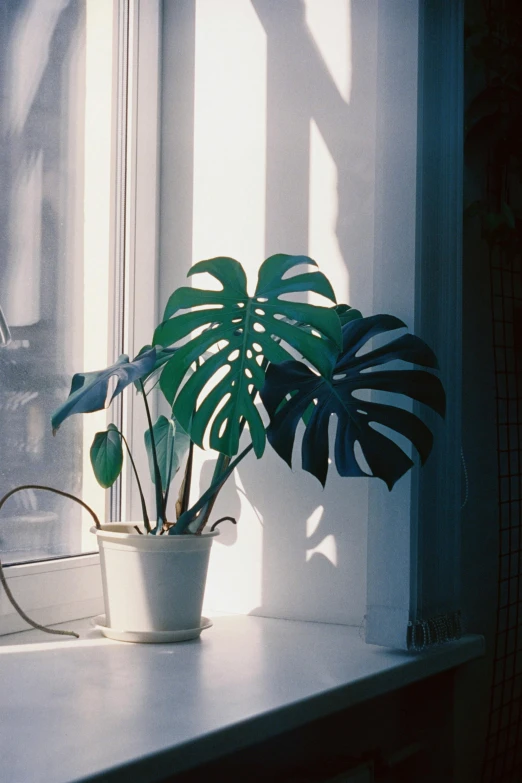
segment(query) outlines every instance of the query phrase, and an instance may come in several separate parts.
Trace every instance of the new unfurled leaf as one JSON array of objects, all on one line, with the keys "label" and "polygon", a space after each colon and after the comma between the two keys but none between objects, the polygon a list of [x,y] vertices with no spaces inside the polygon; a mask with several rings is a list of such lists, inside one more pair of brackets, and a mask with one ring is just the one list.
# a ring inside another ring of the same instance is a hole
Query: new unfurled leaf
[{"label": "new unfurled leaf", "polygon": [[[174,420],[161,415],[157,420],[153,427],[154,440],[163,491],[166,490],[180,466],[182,460],[188,450],[190,443],[190,438],[180,425]],[[148,456],[151,479],[155,484],[155,474],[152,453],[152,442],[149,429],[145,433],[145,444]]]}]

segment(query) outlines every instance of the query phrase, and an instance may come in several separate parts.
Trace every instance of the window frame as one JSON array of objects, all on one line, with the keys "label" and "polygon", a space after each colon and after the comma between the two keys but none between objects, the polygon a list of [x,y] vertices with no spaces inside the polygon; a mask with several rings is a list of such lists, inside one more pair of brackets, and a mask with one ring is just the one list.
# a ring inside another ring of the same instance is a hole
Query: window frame
[{"label": "window frame", "polygon": [[[127,36],[124,110],[117,113],[122,118],[115,129],[114,144],[118,144],[118,133],[124,132],[123,151],[116,176],[125,191],[114,194],[115,226],[113,249],[116,265],[120,265],[122,279],[118,281],[116,272],[112,283],[124,292],[120,307],[116,306],[113,327],[113,339],[116,355],[122,352],[134,355],[142,345],[150,341],[156,318],[158,126],[160,71],[160,40],[161,0],[117,0],[115,34]],[[47,625],[95,615],[104,610],[98,552],[67,557],[3,566],[5,575],[15,597],[29,616],[37,622]],[[138,508],[127,460],[120,487],[107,495],[108,518],[132,519]],[[110,413],[125,426],[130,445],[142,439],[145,428],[144,413],[135,405],[134,395],[128,394],[124,403]],[[27,625],[15,612],[4,591],[0,589],[0,636],[26,629]]]}]

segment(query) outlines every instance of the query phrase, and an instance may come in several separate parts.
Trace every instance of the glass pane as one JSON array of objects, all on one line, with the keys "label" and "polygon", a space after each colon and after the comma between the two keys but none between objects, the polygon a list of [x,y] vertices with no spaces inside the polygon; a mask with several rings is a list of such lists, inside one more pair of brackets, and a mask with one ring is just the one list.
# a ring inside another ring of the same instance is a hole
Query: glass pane
[{"label": "glass pane", "polygon": [[[89,462],[89,448],[94,432],[105,427],[106,412],[68,419],[53,439],[50,421],[51,412],[67,397],[73,372],[104,368],[109,357],[110,323],[111,200],[113,103],[113,3],[101,0],[5,0],[0,6],[0,303],[11,337],[8,343],[6,325],[0,322],[0,391],[0,496],[23,483],[45,484],[77,495],[91,505],[102,519],[105,515],[105,493],[94,482]],[[27,490],[9,499],[0,513],[0,553],[4,564],[93,551],[95,538],[88,532],[93,520],[79,505],[48,492]]]}]

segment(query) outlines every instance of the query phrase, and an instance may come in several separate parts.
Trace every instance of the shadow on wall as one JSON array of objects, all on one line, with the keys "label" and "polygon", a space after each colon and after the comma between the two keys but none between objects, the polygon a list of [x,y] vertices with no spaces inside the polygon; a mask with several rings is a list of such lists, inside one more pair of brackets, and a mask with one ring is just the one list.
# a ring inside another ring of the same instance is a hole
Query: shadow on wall
[{"label": "shadow on wall", "polygon": [[[339,11],[346,24],[339,47],[347,60],[336,69],[324,59],[329,56],[314,21],[314,4],[296,0],[276,5],[269,0],[250,0],[267,34],[267,151],[265,257],[277,252],[305,252],[313,256],[334,284],[338,297],[370,315],[372,300],[374,163],[375,114],[374,105],[376,59],[376,4],[343,1],[318,12]],[[315,478],[299,469],[292,473],[273,452],[265,454],[263,468],[238,469],[247,496],[264,521],[263,546],[262,604],[251,613],[357,623],[364,613],[366,580],[366,529],[368,480],[341,479],[332,465],[324,492]],[[332,166],[337,193],[324,192],[321,180],[327,167]],[[322,213],[319,198],[332,199],[338,214]],[[324,257],[321,236],[337,257]],[[318,161],[314,154],[321,143],[325,150]]]},{"label": "shadow on wall", "polygon": [[[306,16],[307,5],[304,0],[289,0],[283,4],[275,4],[270,0],[250,0],[267,34],[267,155],[265,256],[278,252],[303,252],[310,248],[314,174],[311,163],[312,124],[317,128],[334,167],[337,192],[337,214],[335,220],[335,234],[344,270],[333,270],[333,280],[341,272],[349,274],[349,291],[339,291],[340,296],[349,295],[350,303],[368,314],[372,304],[374,169],[377,12],[377,4],[345,1],[329,5],[331,9],[346,10],[344,30],[346,63],[333,74],[325,61],[327,39],[321,52]],[[321,267],[328,275],[330,259],[322,257],[320,246],[316,252]],[[319,194],[330,199],[332,195],[322,189]],[[325,225],[322,232],[324,237],[330,227]]]}]

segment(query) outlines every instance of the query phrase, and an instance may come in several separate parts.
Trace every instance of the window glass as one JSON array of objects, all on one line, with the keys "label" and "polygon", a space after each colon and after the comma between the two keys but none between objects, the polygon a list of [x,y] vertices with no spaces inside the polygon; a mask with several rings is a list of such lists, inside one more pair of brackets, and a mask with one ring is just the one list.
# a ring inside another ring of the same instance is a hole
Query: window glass
[{"label": "window glass", "polygon": [[[73,372],[101,369],[112,355],[109,345],[112,325],[111,258],[113,176],[114,64],[113,4],[104,0],[4,0],[0,9],[0,303],[12,340],[0,348],[0,496],[22,483],[46,484],[76,495],[90,504],[103,519],[105,512],[105,493],[94,482],[89,463],[89,447],[95,432],[105,427],[106,412],[68,419],[53,439],[50,422],[51,412],[67,397]],[[4,564],[92,551],[94,538],[88,531],[93,520],[76,504],[48,492],[28,490],[11,497],[0,513],[0,552]]]}]

